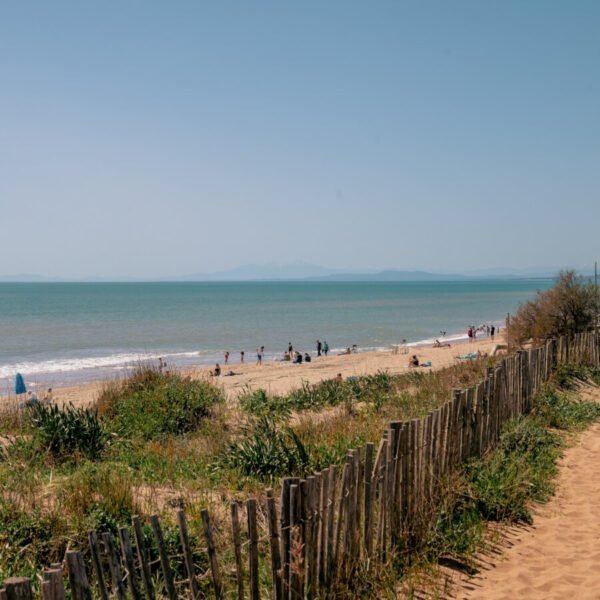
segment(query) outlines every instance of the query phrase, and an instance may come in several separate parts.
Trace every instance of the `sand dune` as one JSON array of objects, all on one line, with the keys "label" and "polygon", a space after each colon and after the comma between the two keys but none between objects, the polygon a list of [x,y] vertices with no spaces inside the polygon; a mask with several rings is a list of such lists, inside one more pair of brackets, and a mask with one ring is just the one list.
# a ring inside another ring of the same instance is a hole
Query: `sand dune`
[{"label": "sand dune", "polygon": [[[454,597],[462,599],[503,600],[525,599],[529,600],[600,599],[600,474],[600,424],[596,424],[579,438],[575,446],[568,449],[561,460],[557,494],[546,504],[536,509],[533,526],[512,528],[505,533],[502,545],[506,549],[501,555],[484,558],[488,565],[477,576],[461,582]],[[595,390],[595,400],[600,401],[600,391]]]}]

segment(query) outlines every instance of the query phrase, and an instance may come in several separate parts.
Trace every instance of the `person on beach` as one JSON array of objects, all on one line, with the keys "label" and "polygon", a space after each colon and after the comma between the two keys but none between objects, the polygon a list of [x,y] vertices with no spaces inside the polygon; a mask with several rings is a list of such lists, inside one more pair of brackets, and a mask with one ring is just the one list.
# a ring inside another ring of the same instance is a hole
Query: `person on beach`
[{"label": "person on beach", "polygon": [[48,388],[46,393],[44,394],[43,399],[43,403],[45,404],[49,404],[52,402],[53,398],[53,392],[52,388]]},{"label": "person on beach", "polygon": [[306,352],[304,355],[304,362],[306,363],[310,363],[312,359],[311,358],[310,354]]},{"label": "person on beach", "polygon": [[452,344],[448,343],[443,343],[443,344],[437,339],[436,339],[433,345],[433,348],[439,348],[446,347],[450,348]]},{"label": "person on beach", "polygon": [[228,365],[229,356],[229,352],[227,350],[224,354],[224,364],[227,365]]},{"label": "person on beach", "polygon": [[327,357],[329,350],[329,346],[327,342],[327,341],[324,340],[322,347],[322,351],[325,357],[326,355]]},{"label": "person on beach", "polygon": [[242,364],[244,363],[244,359],[245,353],[246,352],[242,351],[240,353],[240,359]]},{"label": "person on beach", "polygon": [[261,348],[256,348],[257,360],[257,365],[262,365],[262,353]]},{"label": "person on beach", "polygon": [[467,333],[469,340],[469,342],[472,342],[473,340],[473,329],[470,325],[467,331]]},{"label": "person on beach", "polygon": [[295,356],[293,363],[296,364],[302,364],[302,360],[303,360],[302,356],[303,355],[296,351]]},{"label": "person on beach", "polygon": [[317,350],[317,356],[320,357],[321,355],[322,349],[322,345],[320,341],[321,340],[317,340],[316,344]]},{"label": "person on beach", "polygon": [[291,342],[289,342],[288,345],[288,351],[290,355],[293,355],[293,346]]},{"label": "person on beach", "polygon": [[420,367],[419,366],[419,361],[417,355],[413,355],[410,359],[408,364],[408,368]]},{"label": "person on beach", "polygon": [[490,329],[490,336],[492,340],[494,340],[495,332],[495,327],[493,324]]},{"label": "person on beach", "polygon": [[346,350],[343,351],[338,353],[338,356],[341,356],[350,355],[352,352],[350,347],[347,347]]},{"label": "person on beach", "polygon": [[334,379],[335,382],[339,384],[343,383],[343,378],[341,373],[338,373]]}]

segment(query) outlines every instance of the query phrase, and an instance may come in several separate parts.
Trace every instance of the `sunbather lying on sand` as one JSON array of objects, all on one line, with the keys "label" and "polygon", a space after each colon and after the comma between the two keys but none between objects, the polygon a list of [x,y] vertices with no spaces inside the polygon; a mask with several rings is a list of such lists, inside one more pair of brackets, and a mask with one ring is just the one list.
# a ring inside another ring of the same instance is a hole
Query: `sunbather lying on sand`
[{"label": "sunbather lying on sand", "polygon": [[437,339],[436,339],[432,347],[435,348],[439,348],[446,347],[450,348],[452,344],[448,343],[442,343]]}]

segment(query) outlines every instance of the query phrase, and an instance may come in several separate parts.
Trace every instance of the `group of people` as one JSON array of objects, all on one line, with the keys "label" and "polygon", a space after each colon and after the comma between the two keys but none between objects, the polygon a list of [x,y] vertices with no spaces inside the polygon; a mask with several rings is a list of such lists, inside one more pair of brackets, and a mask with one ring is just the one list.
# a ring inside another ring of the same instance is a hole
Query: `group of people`
[{"label": "group of people", "polygon": [[15,377],[15,394],[18,398],[22,398],[18,404],[19,408],[25,408],[33,406],[40,403],[49,404],[53,401],[53,389],[49,387],[40,400],[36,392],[31,390],[27,390],[24,379],[21,373],[17,373]]},{"label": "group of people", "polygon": [[470,342],[475,341],[478,333],[480,332],[488,336],[493,340],[496,334],[500,332],[500,327],[496,327],[495,325],[481,325],[477,327],[470,325],[467,330],[467,335]]},{"label": "group of people", "polygon": [[[285,351],[279,360],[296,364],[309,363],[313,361],[310,352],[303,352],[295,351],[291,342],[289,342],[287,351]],[[328,342],[325,339],[324,341],[316,340],[316,357],[328,356],[330,349]],[[256,349],[257,365],[262,365],[265,355],[265,346],[261,346]],[[221,376],[222,372],[221,365],[217,363],[214,369],[210,371],[210,376]],[[224,351],[224,365],[229,365],[230,357],[230,351]],[[357,351],[357,346],[355,345],[340,354],[349,354]],[[240,364],[244,364],[245,360],[245,352],[240,350]],[[226,375],[234,375],[233,371],[229,371]]]}]

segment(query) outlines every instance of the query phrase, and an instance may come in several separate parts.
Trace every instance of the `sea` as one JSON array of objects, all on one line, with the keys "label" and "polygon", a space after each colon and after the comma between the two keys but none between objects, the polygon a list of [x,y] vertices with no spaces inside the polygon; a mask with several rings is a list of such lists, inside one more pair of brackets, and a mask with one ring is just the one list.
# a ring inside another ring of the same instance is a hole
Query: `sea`
[{"label": "sea", "polygon": [[141,362],[157,361],[160,356],[172,367],[189,368],[222,362],[224,351],[230,351],[230,363],[238,363],[243,350],[247,362],[256,361],[256,347],[264,346],[266,361],[282,355],[290,342],[299,351],[314,351],[317,340],[327,341],[332,353],[355,344],[360,351],[386,349],[405,340],[414,345],[432,343],[436,337],[454,340],[465,338],[468,325],[494,324],[504,326],[506,316],[537,292],[552,286],[551,279],[487,280],[429,282],[255,282],[59,283],[0,283],[0,396],[12,392],[16,372],[22,373],[29,387],[43,389],[119,377]]}]

